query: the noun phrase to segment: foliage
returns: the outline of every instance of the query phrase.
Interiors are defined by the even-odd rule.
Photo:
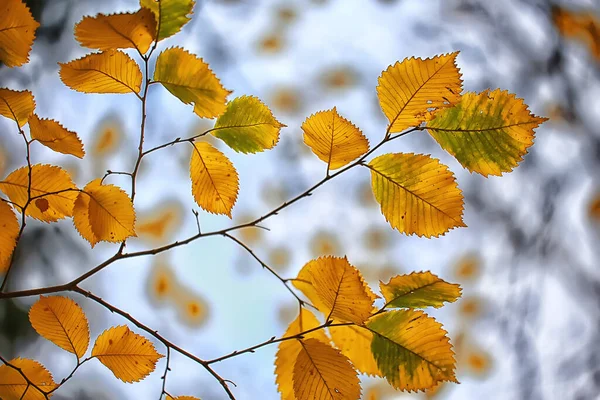
[[[85,363],[95,358],[123,382],[136,382],[149,376],[162,356],[151,342],[125,325],[110,327],[97,336],[89,357],[90,331],[87,318],[81,307],[69,297],[47,295],[65,291],[76,293],[118,314],[162,344],[167,351],[161,396],[170,399],[195,399],[190,396],[174,397],[166,389],[171,351],[175,351],[197,362],[215,377],[229,398],[235,398],[229,383],[211,365],[278,342],[275,364],[276,382],[283,399],[359,399],[361,392],[358,372],[385,378],[393,388],[410,391],[428,390],[445,381],[456,382],[454,352],[442,324],[416,308],[439,307],[460,297],[461,288],[427,272],[395,276],[380,285],[384,305],[375,305],[379,298],[346,257],[323,256],[308,262],[294,279],[285,279],[254,254],[252,248],[231,234],[244,228],[252,228],[315,191],[330,180],[358,166],[371,174],[371,189],[388,224],[404,234],[433,237],[465,225],[463,217],[464,200],[453,173],[437,159],[425,154],[391,153],[370,157],[387,143],[412,132],[426,131],[466,168],[484,175],[499,175],[516,167],[533,141],[534,129],[546,119],[532,115],[522,100],[502,90],[462,94],[462,79],[456,63],[458,52],[426,59],[412,58],[394,64],[380,75],[377,88],[381,109],[390,122],[380,142],[371,146],[361,130],[334,109],[315,113],[303,122],[304,142],[326,166],[324,177],[308,189],[259,218],[217,231],[202,232],[197,211],[198,233],[184,240],[138,252],[124,252],[128,239],[136,236],[136,180],[142,159],[160,150],[183,143],[192,146],[190,165],[191,192],[198,206],[207,212],[231,216],[241,188],[234,163],[213,145],[198,139],[210,133],[238,153],[251,154],[275,148],[283,126],[261,100],[250,95],[227,99],[230,93],[202,59],[180,47],[169,47],[153,58],[158,42],[179,32],[190,19],[194,0],[140,0],[141,9],[129,13],[86,17],[73,28],[80,45],[100,51],[60,65],[60,77],[67,87],[85,93],[134,94],[142,104],[140,143],[134,169],[129,172],[111,172],[78,189],[67,171],[56,165],[32,164],[32,145],[37,142],[59,153],[81,158],[86,154],[78,135],[54,120],[37,117],[32,92],[0,88],[0,115],[13,120],[25,146],[27,164],[0,180],[0,191],[7,197],[0,200],[0,265],[7,266],[0,290],[0,299],[40,295],[29,314],[32,327],[43,337],[77,357],[71,374],[57,383],[38,361],[18,358],[5,361],[0,368],[0,395],[4,400],[49,398]],[[211,360],[201,359],[162,337],[159,333],[79,285],[87,279],[121,259],[161,253],[207,236],[224,236],[241,246],[282,283],[298,301],[299,313],[283,335]],[[48,223],[71,217],[75,228],[93,248],[99,242],[117,243],[115,255],[64,285],[11,292],[5,292],[16,249],[29,217]],[[160,84],[202,118],[217,118],[213,128],[185,139],[178,138],[151,149],[144,148],[148,86]],[[0,58],[9,68],[27,62],[37,24],[20,0],[10,0],[2,6],[7,11],[0,14]],[[114,173],[131,177],[131,192],[104,181]],[[163,270],[153,282],[166,294],[176,282]],[[120,49],[130,49],[142,64]],[[153,77],[149,73],[152,60],[155,64]]]

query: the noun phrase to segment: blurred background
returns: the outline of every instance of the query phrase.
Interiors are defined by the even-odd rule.
[[[235,234],[283,277],[293,277],[308,260],[324,254],[346,255],[372,285],[401,273],[428,270],[463,287],[463,298],[432,313],[448,330],[457,354],[457,375],[461,384],[442,385],[429,393],[409,394],[392,391],[383,380],[363,379],[363,399],[600,399],[600,172],[600,1],[494,0],[197,0],[192,21],[176,36],[160,43],[159,50],[178,44],[205,59],[233,96],[256,95],[270,106],[278,120],[287,125],[276,149],[253,155],[241,155],[214,141],[232,160],[239,171],[241,186],[232,221],[200,211],[203,231],[224,228],[264,214],[323,178],[325,167],[302,142],[301,122],[312,113],[337,106],[338,113],[357,124],[373,144],[383,137],[387,122],[379,107],[375,90],[378,75],[389,65],[410,56],[427,57],[458,50],[465,91],[504,88],[525,99],[533,112],[551,119],[537,130],[535,144],[515,172],[487,179],[467,173],[424,132],[416,132],[386,146],[383,152],[405,151],[432,154],[451,167],[466,198],[465,221],[468,226],[432,240],[401,235],[387,225],[371,193],[369,174],[355,169],[318,189],[314,194],[262,224],[271,230],[245,229]],[[297,312],[297,302],[281,284],[236,244],[224,238],[207,238],[158,256],[117,262],[82,285],[201,358],[213,358],[282,334]],[[40,117],[54,118],[83,138],[87,154],[83,161],[49,152],[40,146],[33,149],[34,163],[56,163],[67,169],[81,186],[109,170],[131,171],[136,156],[140,114],[137,98],[125,95],[86,95],[70,90],[59,81],[57,64],[88,54],[73,38],[73,26],[85,15],[137,10],[136,0],[28,0],[28,4],[40,24],[29,65],[11,69],[0,66],[0,87],[33,90]],[[128,252],[145,249],[193,235],[197,230],[188,174],[189,146],[173,146],[144,159],[136,202],[139,238],[129,241]],[[19,246],[10,291],[67,282],[115,253],[114,245],[99,244],[93,251],[67,221],[50,225],[30,222]],[[33,357],[47,366],[58,381],[68,374],[76,362],[70,355],[38,337],[26,317],[34,298],[0,302],[0,353],[6,357]],[[52,398],[59,399],[158,399],[165,363],[162,359],[154,373],[139,384],[123,384],[97,362],[88,364]],[[150,91],[147,148],[209,129],[213,121],[197,119],[191,109],[156,85]],[[215,370],[238,385],[232,390],[238,399],[277,399],[273,364],[276,345],[218,363]],[[205,400],[226,398],[220,386],[202,367],[174,353],[166,389],[174,395],[194,395]],[[0,173],[2,177],[25,163],[24,150],[9,120],[0,120]],[[107,327],[126,322],[94,303],[73,295],[89,316],[93,341]],[[128,182],[111,175],[108,182],[128,188]]]

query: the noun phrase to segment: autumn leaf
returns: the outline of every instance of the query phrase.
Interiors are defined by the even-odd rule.
[[[140,5],[151,10],[154,14],[158,22],[158,31],[157,40],[159,41],[169,37],[179,32],[184,25],[192,18],[188,16],[193,13],[192,12],[195,2],[194,0],[140,0]]]
[[[147,8],[142,8],[135,12],[108,15],[98,14],[94,17],[88,16],[84,17],[74,28],[74,33],[76,38],[82,46],[103,51],[124,48],[135,48],[142,54],[146,53],[156,37],[156,29],[157,22],[152,11]]]
[[[92,246],[101,241],[116,243],[124,241],[129,237],[135,236],[135,213],[131,199],[125,192],[115,185],[103,185],[100,179],[96,179],[87,184],[79,194],[75,203],[73,214],[74,225],[84,239],[88,241]]]
[[[154,81],[160,82],[166,89],[185,104],[194,103],[194,111],[200,118],[213,118],[218,116],[226,110],[226,98],[230,92],[223,88],[219,80],[211,70],[208,65],[194,55],[179,47],[173,47],[165,50],[158,56],[154,76]]]
[[[83,158],[85,154],[82,142],[75,132],[69,131],[56,121],[51,119],[40,119],[36,114],[32,114],[29,120],[30,133],[32,139],[36,140],[43,145],[51,149],[60,153],[72,155],[79,158]]]
[[[0,397],[4,400],[43,400],[47,398],[40,390],[48,392],[56,387],[55,383],[50,372],[41,364],[35,360],[27,359],[17,358],[9,361],[9,364],[20,369],[23,374],[34,384],[40,389],[30,386],[25,378],[15,369],[7,365],[0,365]]]
[[[461,296],[461,290],[459,285],[446,282],[430,272],[426,272],[416,272],[406,275],[399,275],[394,277],[386,284],[380,281],[380,289],[386,301],[386,307],[415,308],[420,308],[433,307],[438,308],[442,306],[444,302],[454,302]]]
[[[30,10],[22,0],[3,0],[0,10],[0,59],[6,66],[10,67],[21,66],[29,61],[29,56],[35,37],[36,30],[40,25],[32,16]]]
[[[201,399],[191,396],[179,396],[174,398],[170,396],[167,396],[166,399],[169,400],[199,400]]]
[[[93,53],[79,59],[66,63],[59,63],[60,67],[60,77],[64,84],[74,90],[85,93],[110,93],[123,94],[132,92],[139,93],[141,88],[142,78],[142,73],[137,63],[122,51],[116,50],[112,50],[104,52]]]
[[[287,340],[280,342],[276,355],[275,364],[275,369],[276,381],[282,400],[297,400],[294,394],[293,379],[294,362],[302,348],[298,340]],[[315,316],[309,311],[304,308],[302,308],[300,313],[296,319],[290,324],[283,337],[289,337],[297,335],[302,332],[315,328],[321,325]],[[317,339],[325,343],[329,343],[329,339],[321,328],[302,336],[305,338],[312,338]]]
[[[9,263],[17,243],[20,227],[18,220],[11,206],[7,202],[0,200],[0,274],[4,272],[2,266]]]
[[[497,89],[493,91],[487,90],[479,94],[470,92],[464,94],[458,103],[454,107],[446,109],[438,113],[435,118],[427,123],[427,129],[431,135],[440,145],[444,149],[454,156],[468,171],[480,173],[484,176],[493,175],[500,175],[504,172],[509,172],[518,165],[529,147],[533,144],[534,134],[533,130],[548,119],[532,115],[523,101],[507,91]]]
[[[552,20],[559,33],[568,38],[576,39],[586,46],[596,61],[600,60],[600,38],[598,34],[600,30],[600,20],[594,11],[587,9],[582,9],[578,11],[571,10],[555,5],[551,7]]]
[[[76,355],[79,359],[84,356],[88,348],[90,340],[89,325],[86,317],[83,311],[79,305],[69,298],[60,296],[52,296],[48,297],[40,296],[40,299],[30,308],[29,315],[30,322],[35,330],[43,337],[65,350]]]
[[[237,172],[229,159],[222,153],[207,142],[193,143],[194,148],[192,154],[190,162],[190,175],[192,183],[192,193],[197,204],[205,210],[212,213],[219,214],[225,214],[231,218],[231,211],[237,199],[239,188],[239,180]]]
[[[367,166],[371,171],[373,193],[381,208],[381,212],[392,227],[406,234],[415,234],[428,237],[441,235],[453,228],[466,226],[462,220],[463,206],[464,202],[461,192],[456,183],[453,173],[444,165],[429,156],[410,153],[395,153],[382,155],[372,160]]]
[[[286,126],[275,119],[270,109],[257,98],[252,96],[241,96],[229,102],[224,113],[219,116],[212,130],[212,134],[222,140],[235,151],[245,153],[254,153],[273,148],[279,140],[279,135],[281,128]]]
[[[17,122],[20,127],[24,126],[28,121],[31,114],[35,108],[35,101],[31,92],[27,90],[21,91],[16,91],[4,88],[0,88],[0,115],[13,120]]]
[[[370,316],[373,310],[373,303],[376,297],[364,281],[359,271],[349,263],[346,257],[341,258],[328,256],[319,258],[311,261],[305,265],[299,274],[297,279],[293,281],[294,285],[305,293],[305,294],[314,304],[329,319],[360,324]],[[307,282],[311,282],[308,288]]]
[[[338,349],[347,357],[348,357],[354,366],[359,372],[374,376],[381,376],[381,374],[371,350],[371,345],[373,337],[373,333],[367,329],[357,326],[350,325],[348,326],[330,326],[329,331],[333,342]]]
[[[92,351],[92,357],[96,357],[103,364],[119,379],[128,383],[140,381],[150,374],[155,369],[156,363],[163,356],[156,352],[154,345],[142,336],[133,332],[126,326],[117,326],[108,329],[101,334],[97,339]]]
[[[318,339],[308,338],[299,342],[302,348],[298,354],[293,371],[293,380],[294,394],[298,400],[359,400],[361,393],[360,383],[356,372],[347,358],[336,349]]]
[[[329,170],[334,170],[344,166],[353,160],[365,154],[369,149],[369,142],[359,129],[348,120],[340,116],[335,107],[333,109],[316,113],[307,118],[302,124],[302,128],[304,132],[304,141],[321,160],[327,163]]]
[[[440,382],[447,381],[457,382],[454,373],[455,363],[453,350],[445,331],[439,323],[421,311],[415,310],[394,310],[373,317],[366,323],[366,327],[373,332],[372,350],[374,357],[381,372],[392,386],[397,389],[412,391],[424,390],[432,388]]]
[[[462,88],[461,74],[455,63],[458,52],[426,59],[414,58],[406,59],[391,66],[381,74],[378,80],[377,92],[382,110],[390,122],[389,133],[401,132],[407,128],[417,126],[428,119],[428,114],[457,103],[460,99]]]
[[[78,193],[77,188],[66,171],[57,166],[37,164],[31,167],[31,198],[38,197],[46,200],[41,209],[36,203],[42,205],[42,203],[35,202],[27,207],[26,215],[44,222],[53,222],[73,215],[74,202]],[[12,202],[23,208],[28,201],[29,169],[25,166],[14,171],[0,182],[0,191],[4,192]]]

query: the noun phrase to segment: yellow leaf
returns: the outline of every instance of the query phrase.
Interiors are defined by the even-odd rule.
[[[87,184],[77,197],[73,212],[73,219],[76,228],[84,239],[88,240],[93,247],[97,242],[102,241],[113,243],[121,242],[132,236],[136,236],[135,231],[135,213],[131,199],[125,192],[115,185],[102,185],[101,179],[96,179]]]
[[[16,91],[4,88],[0,88],[0,115],[18,122],[20,128],[27,123],[30,116],[33,112],[35,108],[35,101],[31,92],[26,90],[24,91]]]
[[[55,151],[65,154],[69,154],[79,158],[83,158],[85,154],[83,144],[77,134],[66,129],[59,123],[51,119],[40,119],[36,114],[32,114],[29,120],[31,138],[38,141],[43,145]]]
[[[399,275],[394,277],[386,284],[380,281],[380,289],[386,301],[386,307],[415,308],[420,308],[433,307],[438,308],[442,306],[444,302],[454,302],[461,296],[461,290],[459,285],[446,282],[430,272],[426,272],[416,272],[406,275]]]
[[[529,147],[533,144],[534,134],[534,129],[548,119],[531,114],[523,100],[508,92],[497,89],[493,91],[487,90],[479,94],[470,92],[463,95],[460,100],[454,107],[446,109],[438,113],[435,118],[427,123],[427,129],[431,135],[440,145],[444,149],[454,156],[463,166],[472,172],[478,172],[484,176],[493,175],[500,175],[504,172],[509,172],[518,165]]]
[[[415,310],[395,310],[375,316],[367,322],[366,327],[373,332],[372,352],[380,370],[390,384],[397,389],[412,391],[424,390],[432,388],[440,382],[445,381],[457,382],[454,374],[455,362],[452,347],[446,334],[439,323],[421,311]]]
[[[285,126],[276,120],[269,108],[257,98],[252,96],[241,96],[229,102],[226,110],[217,120],[211,133],[222,140],[235,151],[245,153],[254,153],[273,148],[279,140],[280,129]]]
[[[282,400],[296,400],[293,387],[293,376],[294,362],[302,348],[298,340],[289,340],[280,342],[276,356],[275,363],[275,369],[276,381]],[[290,337],[319,326],[321,325],[315,316],[309,311],[302,307],[300,315],[290,324],[283,337]],[[329,343],[329,339],[321,328],[303,336],[306,338],[315,338],[325,343]]]
[[[401,132],[407,128],[417,126],[428,119],[430,112],[450,106],[459,101],[462,88],[461,74],[455,64],[455,60],[458,52],[426,59],[414,58],[406,59],[391,66],[378,78],[377,92],[382,110],[390,122],[389,133]]]
[[[65,350],[76,355],[79,359],[84,356],[88,348],[90,340],[89,327],[87,319],[83,311],[79,305],[69,298],[58,296],[45,297],[40,295],[40,298],[31,308],[29,312],[29,319],[34,329],[43,337]]]
[[[3,0],[0,10],[0,59],[6,66],[10,67],[21,66],[29,61],[29,56],[35,36],[35,31],[39,27],[39,23],[33,19],[30,11],[23,1],[19,0]]]
[[[357,374],[349,360],[336,349],[325,343],[316,339],[308,338],[299,342],[302,347],[296,360],[293,372],[293,383],[295,396],[299,400],[359,400],[361,393],[360,383]]]
[[[0,274],[4,272],[2,266],[6,265],[10,262],[13,250],[15,249],[20,228],[18,220],[11,206],[6,202],[0,199]]]
[[[82,46],[105,51],[121,48],[135,48],[142,54],[146,53],[156,37],[156,20],[154,14],[148,8],[141,8],[136,12],[106,15],[102,14],[98,14],[94,17],[88,16],[84,17],[74,28],[75,37]]]
[[[119,379],[128,383],[140,381],[154,371],[157,361],[164,356],[156,352],[153,344],[142,336],[134,333],[126,326],[118,326],[107,329],[97,339],[92,351],[92,357],[96,357],[103,364]]]
[[[295,286],[299,288],[327,318],[347,322],[362,323],[370,316],[373,310],[373,303],[376,297],[364,281],[359,271],[349,263],[346,257],[341,258],[328,256],[313,260],[306,264],[300,272],[297,279],[293,281]],[[310,286],[306,283],[310,281]]]
[[[217,117],[225,111],[226,105],[226,98],[230,92],[223,88],[219,80],[203,60],[181,48],[173,47],[163,51],[158,57],[154,74],[154,81],[160,82],[166,89],[185,104],[194,103],[194,111],[199,117],[210,118]]]
[[[328,170],[334,170],[344,166],[353,160],[365,154],[369,149],[369,142],[359,129],[348,120],[340,116],[335,107],[332,110],[317,112],[306,119],[302,125],[304,133],[304,141],[320,159],[328,164]]]
[[[404,233],[430,237],[440,235],[455,227],[467,226],[462,222],[463,205],[464,201],[461,192],[456,183],[453,173],[444,165],[429,156],[410,153],[383,154],[372,160],[367,166],[371,171],[373,193],[381,208],[381,212],[392,227]]]
[[[192,193],[197,204],[205,210],[212,213],[219,214],[225,214],[231,218],[231,211],[237,199],[239,187],[239,181],[237,172],[229,159],[222,153],[207,142],[195,143],[190,162],[190,175],[192,183]]]
[[[371,331],[357,326],[349,325],[351,326],[330,326],[329,330],[334,344],[345,356],[349,358],[354,366],[359,372],[374,376],[381,376],[380,372],[371,350],[371,346],[373,335]]]
[[[59,63],[60,67],[60,77],[64,84],[77,91],[85,93],[112,93],[121,94],[133,92],[138,93],[140,92],[142,80],[142,73],[137,63],[126,54],[118,50],[112,50],[104,52],[90,54],[82,58],[66,63]]]
[[[179,32],[184,25],[191,19],[188,15],[192,14],[192,10],[196,1],[192,0],[140,0],[140,5],[149,9],[154,13],[158,22],[158,33],[157,40],[161,40],[171,36]]]
[[[39,202],[35,201],[26,208],[26,215],[45,222],[52,222],[73,215],[74,202],[78,193],[77,188],[66,171],[57,166],[37,164],[32,166],[31,173],[31,197],[44,196],[38,198],[46,200],[46,202]],[[0,191],[4,192],[12,202],[23,208],[28,200],[29,174],[29,167],[21,167],[10,174],[0,182]]]
[[[43,400],[47,397],[37,389],[28,385],[28,383],[21,373],[7,365],[0,365],[0,397],[4,400]],[[24,375],[41,390],[48,392],[56,387],[51,374],[43,365],[34,360],[28,359],[17,358],[9,361],[12,366],[19,368]]]

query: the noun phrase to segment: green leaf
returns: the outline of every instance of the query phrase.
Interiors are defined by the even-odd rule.
[[[388,307],[410,308],[441,307],[444,302],[454,302],[461,296],[461,290],[459,285],[446,282],[430,272],[414,272],[407,275],[399,275],[394,277],[386,284],[380,281],[380,288]]]
[[[195,0],[140,0],[140,6],[150,9],[155,14],[158,25],[157,40],[159,41],[174,35],[179,32],[184,25],[188,23],[191,19],[190,15],[194,6]]]

